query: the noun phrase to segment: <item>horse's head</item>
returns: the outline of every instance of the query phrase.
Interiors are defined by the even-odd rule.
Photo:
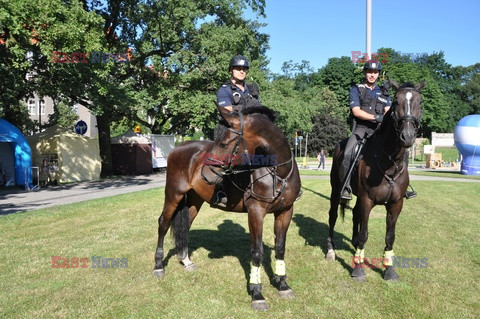
[[[422,111],[421,105],[422,103],[422,98],[420,92],[426,83],[422,82],[415,86],[412,82],[408,82],[401,85],[392,80],[391,83],[396,91],[391,109],[396,132],[402,146],[406,148],[412,146],[416,138],[417,132],[419,128]]]
[[[216,158],[222,159],[215,165],[220,167],[227,173],[236,165],[250,164],[248,161],[252,155],[264,152],[268,144],[266,140],[265,136],[271,137],[279,132],[273,122],[275,116],[274,112],[265,107],[251,108],[231,113],[224,108],[217,106],[221,117],[222,131],[217,134],[212,152]],[[280,131],[280,135],[283,136]]]

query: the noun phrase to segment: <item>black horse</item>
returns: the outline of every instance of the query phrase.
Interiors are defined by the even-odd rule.
[[[356,169],[352,174],[351,184],[353,192],[357,197],[356,203],[353,209],[353,228],[352,243],[356,250],[353,260],[353,266],[352,277],[359,281],[364,281],[366,277],[364,269],[364,249],[368,236],[368,222],[371,209],[377,205],[385,205],[387,212],[387,224],[383,264],[386,269],[384,275],[384,280],[394,280],[399,278],[392,265],[394,256],[393,245],[395,238],[395,227],[397,219],[402,209],[404,196],[409,184],[408,163],[408,148],[413,145],[416,137],[422,112],[421,106],[422,100],[420,92],[424,85],[424,81],[416,86],[410,82],[399,86],[396,82],[390,81],[396,91],[392,106],[386,114],[380,126],[365,143],[361,158]],[[329,220],[330,231],[327,246],[327,260],[335,260],[334,243],[334,228],[337,218],[338,205],[340,204],[342,217],[348,201],[339,199],[342,182],[339,177],[339,168],[341,164],[346,140],[338,145],[334,153],[334,158],[331,173],[331,183],[332,189],[330,201]]]
[[[251,240],[251,269],[249,281],[249,287],[252,297],[252,307],[257,310],[265,310],[269,307],[261,293],[260,269],[263,258],[263,246],[262,237],[264,216],[268,213],[273,213],[275,220],[274,224],[275,242],[275,258],[274,281],[281,297],[288,298],[295,297],[286,282],[286,268],[284,259],[286,235],[293,215],[293,205],[301,186],[297,165],[288,143],[283,134],[273,122],[274,113],[266,107],[248,109],[242,112],[229,114],[225,109],[218,107],[219,111],[227,128],[222,137],[215,142],[209,141],[186,142],[175,148],[168,157],[164,208],[159,220],[158,241],[155,257],[154,275],[162,278],[165,274],[163,263],[164,253],[164,238],[172,222],[177,256],[188,271],[196,268],[188,256],[188,230],[204,202],[209,202],[220,179],[224,178],[228,202],[225,211],[248,212],[248,222]]]

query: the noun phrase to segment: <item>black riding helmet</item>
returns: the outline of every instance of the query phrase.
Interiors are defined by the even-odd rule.
[[[373,70],[380,71],[382,70],[382,66],[380,62],[375,60],[368,60],[364,65],[363,70]]]
[[[229,67],[229,71],[231,71],[233,67],[241,66],[246,68],[249,69],[249,63],[247,59],[244,56],[240,55],[236,55],[230,60]]]

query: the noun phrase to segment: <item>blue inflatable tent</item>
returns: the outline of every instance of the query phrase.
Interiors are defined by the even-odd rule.
[[[30,146],[25,137],[18,128],[14,126],[4,119],[0,119],[0,161],[3,178],[3,183],[8,186],[13,182],[18,186],[32,187],[32,174],[31,170],[32,162],[32,155]]]

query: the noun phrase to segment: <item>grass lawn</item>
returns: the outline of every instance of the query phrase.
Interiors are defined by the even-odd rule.
[[[199,269],[195,272],[185,272],[177,261],[170,236],[166,238],[166,276],[162,281],[152,277],[156,243],[157,219],[163,203],[163,188],[23,213],[0,216],[1,251],[0,266],[0,317],[11,318],[274,318],[478,318],[480,311],[480,229],[480,183],[415,181],[414,186],[419,194],[417,198],[406,201],[398,222],[394,250],[397,257],[428,258],[428,268],[397,268],[401,281],[385,283],[379,269],[366,269],[368,282],[358,283],[350,278],[352,247],[349,241],[352,226],[351,211],[347,212],[345,222],[337,222],[337,262],[325,261],[330,186],[328,179],[303,178],[304,196],[295,205],[295,214],[288,234],[286,255],[288,282],[296,295],[295,300],[281,300],[267,278],[272,275],[271,262],[273,258],[273,217],[267,216],[264,229],[265,265],[262,271],[263,291],[271,308],[265,313],[256,313],[250,309],[250,298],[247,292],[247,279],[249,271],[249,239],[246,215],[223,212],[204,206],[190,230],[190,256]],[[382,257],[385,231],[385,215],[383,207],[377,207],[371,212],[366,257]],[[67,258],[88,258],[87,268],[52,268],[52,255]],[[129,260],[126,268],[93,268],[92,256]]]

